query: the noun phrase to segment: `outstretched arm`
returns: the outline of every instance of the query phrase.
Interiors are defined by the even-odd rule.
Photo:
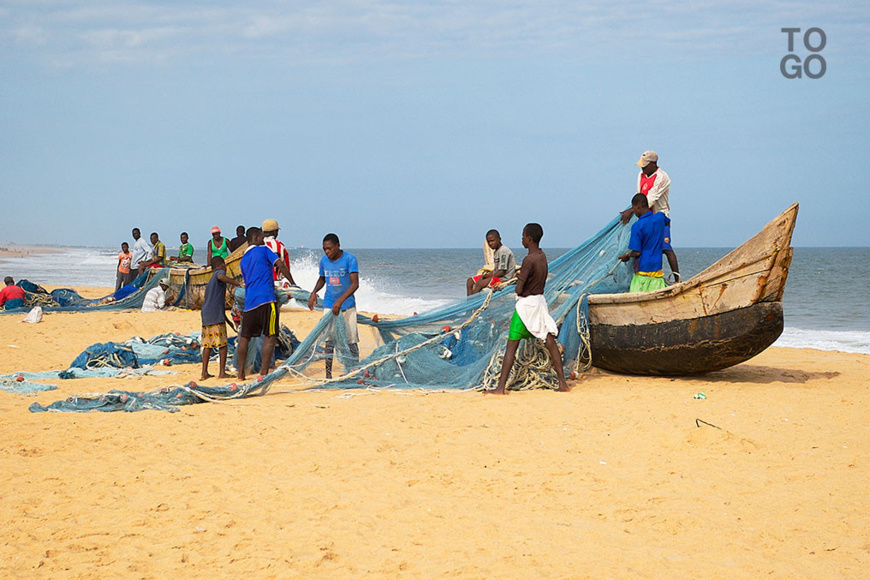
[[[273,265],[277,268],[280,273],[289,281],[291,285],[296,286],[295,282],[290,272],[290,270],[284,262],[279,257]]]
[[[358,272],[351,272],[349,274],[351,282],[350,286],[335,302],[332,308],[333,314],[338,315],[341,310],[341,304],[348,298],[354,294],[359,287],[359,276]]]
[[[308,304],[309,310],[313,310],[317,299],[317,293],[325,284],[325,278],[322,276],[320,276],[317,281],[314,288],[311,292],[309,298]]]

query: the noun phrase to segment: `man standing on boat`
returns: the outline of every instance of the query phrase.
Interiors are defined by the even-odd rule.
[[[640,160],[635,164],[642,168],[638,175],[636,193],[642,193],[647,197],[649,208],[656,213],[662,213],[669,219],[669,197],[670,177],[657,165],[658,157],[656,151],[648,150],[641,155]],[[681,281],[677,258],[671,244],[670,225],[665,228],[663,251],[667,258],[676,283]],[[623,224],[627,224],[634,212],[631,207],[621,213]]]
[[[277,220],[271,219],[266,219],[262,225],[265,245],[277,255],[286,266],[288,271],[290,270],[289,254],[284,244],[277,239],[279,228]],[[273,278],[277,284],[283,277],[277,268],[273,268]],[[296,285],[292,277],[288,277],[282,285],[285,287],[292,285]]]

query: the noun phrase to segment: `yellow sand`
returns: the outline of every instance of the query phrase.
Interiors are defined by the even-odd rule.
[[[230,403],[183,406],[179,412],[32,414],[26,409],[34,400],[46,404],[71,395],[113,389],[144,390],[199,379],[199,365],[177,365],[178,376],[58,381],[59,390],[26,397],[0,391],[0,524],[0,578],[253,578],[460,577],[464,578],[595,577],[724,578],[865,576],[870,565],[868,383],[870,356],[773,348],[743,365],[695,379],[634,378],[595,372],[574,383],[572,393],[528,392],[501,398],[471,393],[301,393],[291,381],[277,384],[267,396]],[[199,312],[176,311],[147,314],[128,312],[47,314],[40,325],[19,324],[20,316],[0,316],[0,373],[63,369],[90,343],[199,330]],[[316,321],[316,314],[284,310],[281,319],[303,337]]]

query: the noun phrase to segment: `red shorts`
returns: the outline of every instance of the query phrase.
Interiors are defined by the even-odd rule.
[[[489,287],[493,287],[498,286],[501,282],[500,278],[498,277],[492,277],[488,286]],[[484,275],[473,276],[472,278],[475,283],[479,281],[483,276]]]

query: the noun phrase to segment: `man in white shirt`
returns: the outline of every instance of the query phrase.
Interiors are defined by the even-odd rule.
[[[153,249],[148,242],[141,238],[139,227],[132,230],[132,235],[134,242],[132,249],[132,259],[131,270],[138,270],[140,262],[147,261],[151,259]]]
[[[168,279],[164,278],[160,280],[157,286],[147,292],[144,299],[141,311],[144,312],[152,312],[165,309],[166,303],[166,298],[165,293],[168,288]]]
[[[649,208],[655,213],[662,213],[669,218],[669,197],[670,177],[657,165],[658,157],[656,151],[648,150],[642,154],[640,160],[635,164],[642,168],[638,175],[636,192],[646,195]],[[677,258],[671,244],[670,224],[665,229],[665,237],[663,251],[668,260],[669,266],[677,283],[681,281]],[[634,212],[631,207],[621,213],[623,224],[627,224]]]

